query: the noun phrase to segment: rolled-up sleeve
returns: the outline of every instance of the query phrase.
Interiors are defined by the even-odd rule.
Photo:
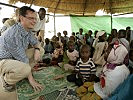
[[[29,33],[29,42],[32,46],[33,45],[39,44],[39,42],[36,37],[35,37],[33,33]]]

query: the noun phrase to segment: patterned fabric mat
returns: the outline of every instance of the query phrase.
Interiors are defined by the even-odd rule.
[[[64,88],[66,89],[58,90],[57,90],[48,94],[44,95],[43,96],[41,100],[80,100],[80,98],[76,96],[75,89],[76,88],[70,88],[72,89]]]
[[[68,72],[64,72],[61,68],[57,67],[48,67],[44,69],[33,73],[33,75],[36,80],[37,81],[42,84],[43,84],[44,88],[44,90],[40,92],[34,92],[32,88],[26,79],[21,81],[18,83],[17,84],[17,91],[18,99],[21,100],[38,100],[37,98],[41,97],[39,96],[44,96],[45,99],[41,99],[44,100],[78,100],[76,99],[62,99],[61,94],[63,95],[67,92],[62,92],[65,91],[67,89],[69,89],[68,94],[66,94],[66,96],[70,94],[69,93],[73,90],[69,88],[71,88],[75,87],[73,83],[71,83],[67,82],[66,77],[63,78],[58,80],[54,80],[53,78],[58,75],[62,75],[63,74],[65,76],[69,74]],[[63,91],[59,91],[63,89],[64,89]],[[77,95],[75,94],[74,94],[75,96]],[[74,93],[74,90],[73,91]]]

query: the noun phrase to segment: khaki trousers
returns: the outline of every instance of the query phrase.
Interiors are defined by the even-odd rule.
[[[27,77],[29,76],[27,75],[29,75],[31,71],[31,67],[29,66],[30,65],[16,60],[6,59],[4,59],[0,61],[0,73],[1,75],[5,74],[4,78],[5,80],[8,84],[15,84],[19,81]]]
[[[31,71],[31,67],[33,67],[35,63],[34,58],[34,48],[29,48],[31,49],[27,49],[26,52],[27,55],[29,59],[29,64],[24,63],[16,60],[6,59],[0,60],[0,75],[1,75],[5,74],[4,78],[7,83],[10,84],[15,84],[19,81],[27,77],[29,76],[27,75],[29,75]],[[40,53],[41,57],[43,57],[41,56],[45,53],[44,52],[43,48],[40,49],[41,53],[40,51],[41,55]]]
[[[36,49],[33,48],[28,49],[26,50],[26,54],[29,59],[29,63],[32,68],[33,68],[36,63],[36,61],[34,61],[34,50]],[[41,46],[40,48],[40,55],[42,57],[40,57],[42,61],[42,58],[44,54],[44,50]]]

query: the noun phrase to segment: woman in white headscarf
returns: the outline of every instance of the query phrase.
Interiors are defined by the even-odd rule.
[[[110,96],[113,91],[126,79],[129,74],[130,73],[128,68],[127,67],[124,63],[125,58],[128,53],[128,51],[125,47],[125,46],[119,43],[119,41],[117,41],[112,45],[112,49],[109,50],[111,50],[107,58],[107,61],[103,69],[101,74],[100,75],[100,83],[95,83],[94,85],[94,89],[97,94],[104,99],[104,98],[108,98],[108,96]]]

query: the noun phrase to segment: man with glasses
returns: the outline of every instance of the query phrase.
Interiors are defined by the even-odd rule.
[[[35,91],[36,90],[42,90],[43,88],[43,86],[37,82],[35,80],[32,75],[31,68],[29,64],[29,60],[26,54],[26,49],[27,49],[29,44],[31,44],[34,48],[34,59],[35,61],[39,61],[40,59],[40,46],[37,39],[36,39],[31,30],[32,28],[33,30],[35,23],[36,25],[36,16],[37,18],[35,11],[29,7],[25,6],[24,6],[19,9],[19,19],[21,21],[17,23],[10,27],[0,38],[0,73],[4,90],[11,92],[15,90],[15,84],[19,81],[25,78],[28,78],[29,82]]]

